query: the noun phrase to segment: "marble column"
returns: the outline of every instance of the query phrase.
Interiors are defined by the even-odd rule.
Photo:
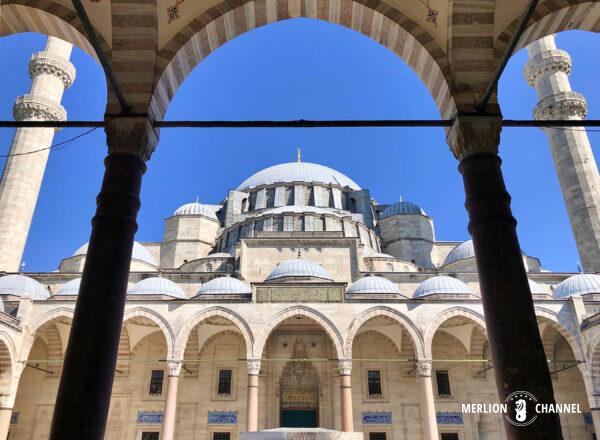
[[[596,395],[595,389],[591,372],[588,366],[588,362],[577,364],[583,379],[585,388],[592,417],[594,429],[594,433],[596,434],[596,438],[600,439],[600,396]]]
[[[432,362],[423,360],[417,362],[417,370],[419,374],[419,380],[421,388],[421,413],[423,424],[424,438],[428,440],[438,440],[437,418],[434,400],[434,394],[431,376],[432,368]]]
[[[17,128],[13,140],[0,183],[0,271],[18,272],[35,209],[51,145],[57,130],[53,128]],[[29,94],[18,97],[14,105],[13,112],[16,121],[66,121],[67,113],[60,103],[65,89],[71,86],[75,78],[75,68],[69,61],[72,48],[72,44],[54,37],[48,37],[45,49],[32,55],[29,64],[29,72],[32,82]]]
[[[460,163],[459,169],[463,178],[469,222],[468,228],[473,240],[483,307],[499,399],[502,403],[514,391],[527,391],[533,394],[540,404],[555,404],[553,386],[538,326],[516,230],[516,221],[511,212],[509,195],[505,186],[498,150],[501,127],[501,116],[457,116],[448,134],[448,142]],[[545,440],[562,439],[560,420],[558,414],[538,414],[537,422],[518,428],[504,419],[506,434],[509,439]]]
[[[341,430],[344,432],[354,432],[353,421],[352,394],[351,380],[352,360],[338,360],[338,368],[340,376],[340,395],[341,417]]]
[[[0,440],[6,440],[9,434],[11,418],[12,418],[12,413],[21,375],[25,366],[25,362],[17,362],[13,369],[13,377],[6,393],[0,397]]]
[[[585,129],[578,127],[572,128],[547,128],[543,129],[548,139],[552,156],[583,268],[587,272],[600,272],[600,177],[592,149]],[[571,71],[572,62],[567,52],[557,49],[554,36],[550,35],[532,43],[528,47],[529,58],[524,73],[529,84],[535,88],[539,101],[534,110],[534,117],[539,120],[563,119],[568,120],[582,120],[587,113],[587,104],[584,96],[572,90],[568,76]]]
[[[149,120],[142,117],[108,119],[105,127],[109,152],[105,160],[105,171],[101,189],[97,199],[97,209],[93,219],[90,240],[70,333],[51,426],[50,439],[55,440],[73,438],[92,440],[102,440],[104,436],[117,360],[117,356],[124,310],[134,236],[137,229],[136,219],[140,204],[140,193],[142,177],[146,169],[145,163],[157,142],[156,135]]]
[[[247,361],[248,377],[247,390],[246,432],[254,432],[258,431],[258,384],[261,365],[260,359],[250,359]]]
[[[165,401],[165,405],[163,423],[163,429],[161,439],[164,440],[173,440],[174,438],[177,404],[178,381],[182,365],[180,361],[170,361],[168,364],[168,373],[167,392]]]

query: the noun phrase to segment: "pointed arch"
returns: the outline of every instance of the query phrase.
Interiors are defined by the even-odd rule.
[[[298,17],[312,18],[341,25],[364,34],[401,57],[413,70],[429,90],[442,116],[446,119],[456,112],[447,79],[449,68],[445,52],[426,29],[402,12],[380,1],[354,0],[327,1],[323,0],[300,0],[296,2],[279,3],[267,0],[243,0],[238,2],[223,1],[191,20],[160,49],[157,60],[158,66],[150,112],[156,120],[162,119],[174,95],[189,73],[208,55],[227,42],[244,33],[267,24]]]
[[[570,325],[564,322],[560,322],[558,314],[550,310],[542,308],[535,307],[535,313],[537,318],[544,318],[549,321],[552,326],[565,338],[572,350],[576,360],[579,361],[585,361],[585,356],[579,342],[579,338],[575,335],[576,333],[572,330]]]
[[[473,310],[462,307],[454,307],[437,315],[428,327],[425,333],[424,339],[425,359],[432,359],[432,345],[435,334],[442,324],[452,318],[457,317],[461,317],[466,318],[472,321],[481,328],[482,331],[487,339],[487,334],[483,315]]]
[[[380,316],[384,316],[393,320],[408,332],[416,352],[417,357],[420,358],[424,355],[424,350],[423,337],[421,333],[414,323],[410,319],[400,312],[389,307],[385,306],[375,306],[365,311],[353,319],[346,336],[345,343],[345,356],[352,359],[352,346],[355,338],[360,328],[367,322],[372,319]]]
[[[178,333],[175,342],[175,348],[173,354],[173,359],[182,359],[192,330],[198,325],[207,319],[213,317],[221,317],[227,319],[237,328],[244,338],[246,346],[247,358],[253,358],[254,337],[250,328],[243,318],[233,311],[219,306],[215,306],[199,312],[190,319],[188,319]]]
[[[274,329],[286,320],[295,316],[302,316],[310,319],[316,322],[325,332],[329,336],[335,347],[338,359],[344,359],[345,353],[343,347],[343,338],[337,327],[323,314],[311,308],[300,305],[297,305],[288,307],[271,317],[264,327],[261,329],[261,333],[257,337],[254,352],[255,356],[261,356],[267,341]]]
[[[125,311],[123,322],[123,326],[128,321],[136,317],[143,317],[155,323],[161,330],[165,339],[167,350],[167,357],[173,352],[174,342],[174,335],[170,326],[166,320],[155,312],[145,308],[137,307]]]

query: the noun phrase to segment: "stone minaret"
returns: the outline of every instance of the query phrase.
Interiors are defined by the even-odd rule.
[[[55,132],[55,128],[18,128],[15,133],[7,162],[0,183],[0,270],[14,272],[18,271],[36,204],[49,153]],[[69,60],[72,48],[72,44],[53,37],[48,37],[45,50],[32,55],[29,65],[29,74],[32,79],[30,93],[17,98],[13,110],[14,117],[18,121],[53,120],[66,121],[66,111],[60,104],[64,90],[71,85],[75,77],[75,69]],[[38,150],[42,150],[31,154],[24,154]]]
[[[565,129],[561,128],[545,128],[566,206],[576,241],[581,261],[586,272],[600,272],[600,177],[586,131],[582,128]],[[565,51],[557,49],[554,36],[548,36],[528,45],[529,60],[525,68],[525,76],[529,84],[536,89],[539,101],[534,110],[534,117],[539,120],[557,119],[574,120],[583,119],[588,111],[585,99],[581,94],[572,91],[568,77],[571,70],[571,59]]]

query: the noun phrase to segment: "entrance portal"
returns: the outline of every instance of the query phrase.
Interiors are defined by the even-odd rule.
[[[319,387],[319,377],[316,369],[308,359],[305,345],[303,339],[299,338],[295,341],[291,359],[286,364],[283,369],[280,382],[281,386],[280,392],[281,418],[280,423],[281,427],[318,427]]]

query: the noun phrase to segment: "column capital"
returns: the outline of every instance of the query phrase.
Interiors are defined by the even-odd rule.
[[[105,116],[105,129],[109,154],[120,153],[136,155],[145,161],[149,160],[156,147],[158,140],[158,129],[154,128],[152,122],[146,115],[140,116],[113,117]]]
[[[183,363],[181,360],[169,360],[168,362],[167,360],[168,372],[168,376],[176,377],[180,375],[181,370]]]
[[[247,359],[247,363],[248,375],[251,375],[258,376],[260,372],[261,364],[261,360],[259,359]]]
[[[351,375],[352,367],[352,360],[350,359],[341,359],[339,360],[338,361],[338,368],[340,376],[347,376]]]
[[[500,134],[502,126],[502,115],[457,115],[454,119],[453,123],[446,136],[447,143],[457,159],[461,160],[472,154],[479,153],[497,153],[500,141]]]
[[[418,360],[416,367],[418,371],[420,377],[431,377],[432,367],[432,361],[428,360],[420,360],[419,362]]]

